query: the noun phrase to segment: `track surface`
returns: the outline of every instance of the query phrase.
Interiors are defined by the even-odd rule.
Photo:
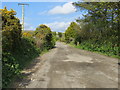
[[[95,53],[74,48],[67,45],[63,43],[59,42],[56,43],[56,48],[55,48],[51,50],[47,53],[39,57],[35,60],[34,61],[31,66],[30,66],[23,71],[23,75],[27,76],[27,78],[25,78],[15,84],[16,87],[35,88],[118,88],[118,59],[112,58],[102,55]]]

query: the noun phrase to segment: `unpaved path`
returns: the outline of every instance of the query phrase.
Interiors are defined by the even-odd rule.
[[[23,73],[27,75],[27,78],[23,79],[22,81],[18,82],[18,86],[16,83],[16,87],[35,88],[117,88],[118,86],[118,60],[114,58],[112,58],[102,55],[95,53],[74,48],[67,45],[63,43],[57,42],[56,44],[56,48],[53,49],[49,52],[39,57],[35,60],[35,64],[31,67],[26,69]]]

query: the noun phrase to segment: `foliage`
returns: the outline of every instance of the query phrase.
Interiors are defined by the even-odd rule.
[[[24,32],[22,36],[27,37],[32,37],[32,34],[28,32]]]
[[[60,39],[62,36],[62,32],[58,32],[58,35]]]
[[[22,37],[26,38],[30,40],[35,44],[35,42],[34,31],[23,31],[22,33]]]
[[[52,32],[52,33],[55,37],[57,34],[56,32]]]
[[[119,8],[119,3],[115,2],[87,2],[81,3],[79,2],[74,4],[79,8],[81,8],[81,7],[88,11],[88,13],[89,14],[85,15],[85,18],[81,20],[78,19],[77,22],[79,23],[83,23],[81,27],[82,27],[81,37],[86,40],[91,39],[95,39],[93,38],[100,39],[98,40],[104,39],[104,41],[110,40],[111,38],[111,42],[116,41],[113,43],[117,43],[118,39],[119,22],[120,21],[119,14],[120,9]]]
[[[57,35],[57,40],[60,41],[64,42],[65,40],[65,34],[61,32],[58,32]]]
[[[71,24],[68,28],[65,33],[66,40],[69,44],[73,39],[74,40],[80,43],[77,47],[80,48],[87,50],[100,52],[106,54],[110,56],[114,56],[119,57],[119,53],[118,49],[120,46],[118,39],[118,33],[120,22],[120,18],[119,14],[120,10],[119,7],[120,3],[116,2],[76,2],[72,4],[79,10],[86,11],[87,11],[87,13],[82,19],[78,18],[76,21],[78,24],[80,28],[75,30],[74,31],[73,26],[71,29]],[[71,37],[72,39],[71,41],[70,39]],[[79,30],[79,34],[78,32]],[[75,37],[76,36],[78,37]]]
[[[13,56],[13,55],[10,54],[12,53],[4,52],[3,51],[2,58],[2,72],[3,70],[2,75],[2,81],[3,87],[7,86],[11,81],[16,74],[17,76],[20,72],[18,68],[19,66],[19,65],[16,60]]]
[[[14,10],[11,9],[11,11],[8,11],[6,8],[6,6],[4,9],[0,9],[0,13],[2,14],[2,37],[3,41],[2,39],[3,46],[2,49],[4,50],[2,51],[13,50],[14,50],[16,44],[17,45],[19,43],[21,36],[21,25],[19,19],[14,16],[16,14]]]
[[[71,41],[76,42],[78,34],[80,33],[80,28],[77,23],[73,22],[72,22],[65,32],[65,39],[67,43],[70,43]]]
[[[27,37],[32,35],[29,34],[25,35],[25,37],[24,38],[24,34],[22,38],[22,36],[21,25],[19,19],[14,16],[16,14],[14,10],[8,11],[6,7],[4,9],[0,9],[0,13],[2,14],[2,73],[3,71],[2,76],[3,76],[2,78],[2,82],[3,88],[8,87],[11,82],[15,77],[20,75],[20,72],[25,66],[27,64],[33,59],[37,56],[39,55],[39,50],[35,45],[34,41],[29,38],[26,38]]]
[[[37,27],[35,32],[34,35],[36,42],[37,46],[40,48],[42,49],[40,50],[48,49],[48,50],[54,47],[55,43],[55,41],[53,37],[53,35],[51,30],[48,26],[41,24],[43,25],[41,25],[38,27]]]
[[[23,31],[22,33],[20,21],[17,17],[13,16],[16,15],[16,12],[13,10],[8,11],[6,7],[4,9],[0,9],[0,14],[2,14],[2,48],[2,68],[3,74],[2,72],[3,79],[2,77],[3,88],[8,87],[12,81],[15,77],[19,77],[21,72],[20,71],[27,65],[36,57],[39,56],[40,53],[45,50],[48,50],[54,47],[55,43],[55,38],[54,40],[53,34],[50,28],[45,25],[41,25],[35,29],[37,30],[35,31]]]
[[[57,33],[56,32],[52,32],[53,40],[55,43],[57,40]]]
[[[82,42],[79,46],[74,46],[77,48],[78,48],[91,51],[95,52],[99,52],[104,54],[110,56],[118,58],[120,58],[119,54],[118,56],[118,51],[119,47],[115,46],[116,47],[112,47],[112,43],[111,42],[107,42],[103,44],[104,43],[99,43],[98,41],[98,43],[92,40],[93,41],[86,41]]]
[[[20,71],[36,57],[39,55],[39,49],[36,48],[33,42],[34,41],[29,40],[31,39],[25,38],[21,38],[21,41],[19,46],[17,46],[16,50],[13,52],[9,51],[11,52],[3,52],[2,55],[3,53],[2,58],[2,65],[3,71],[2,75],[4,76],[2,78],[3,82],[2,80],[3,84],[3,87],[5,87],[9,85],[12,80],[13,80],[15,76],[19,76],[20,75]]]

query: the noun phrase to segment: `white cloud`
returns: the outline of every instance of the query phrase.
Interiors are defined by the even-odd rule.
[[[48,13],[53,14],[67,14],[72,13],[76,11],[76,9],[72,4],[72,2],[69,2],[67,3],[62,6],[57,6],[52,9],[48,11]]]
[[[61,32],[65,32],[65,31],[69,26],[71,22],[54,22],[52,23],[46,23],[45,25],[49,26],[50,27],[52,31]]]
[[[27,23],[25,23],[24,26],[24,30],[35,30],[35,28],[31,25]]]
[[[25,22],[24,25],[24,30],[35,30],[35,28],[30,24]],[[20,17],[17,18],[19,19],[21,24],[22,24],[22,18]],[[25,16],[25,18],[26,18],[26,17]]]
[[[43,11],[43,12],[38,13],[38,15],[43,15],[47,13],[47,11]]]

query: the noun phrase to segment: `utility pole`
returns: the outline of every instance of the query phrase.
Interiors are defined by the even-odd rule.
[[[24,5],[28,5],[30,4],[18,3],[18,5],[22,5],[22,31],[24,31]]]

